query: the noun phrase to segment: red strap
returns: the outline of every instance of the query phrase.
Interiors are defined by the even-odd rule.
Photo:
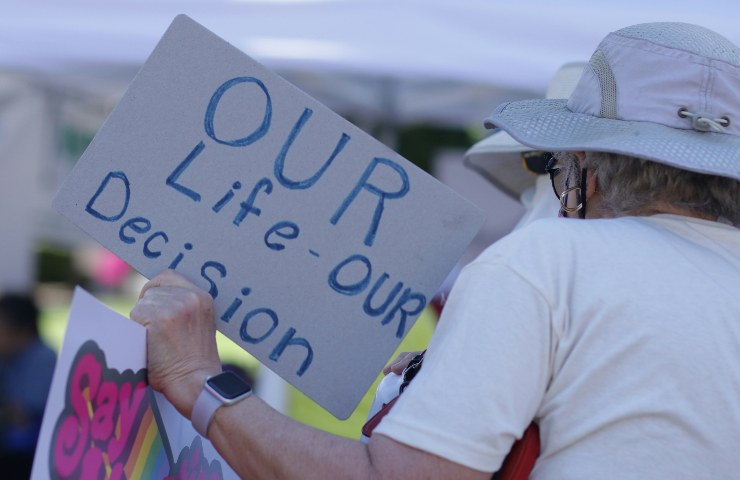
[[[524,480],[528,479],[540,452],[540,446],[539,429],[537,424],[533,422],[525,431],[521,439],[514,443],[501,468],[493,477],[497,480]]]
[[[366,437],[371,437],[373,431],[377,426],[385,415],[389,412],[400,396],[400,394],[392,399],[389,403],[383,405],[380,410],[363,425],[362,430],[362,434]]]

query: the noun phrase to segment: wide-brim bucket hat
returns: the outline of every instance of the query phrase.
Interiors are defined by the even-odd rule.
[[[740,179],[740,49],[719,34],[699,26],[683,23],[647,23],[632,26],[610,33],[599,45],[569,99],[545,99],[510,102],[500,105],[484,124],[489,128],[502,128],[516,140],[533,148],[549,151],[598,151],[618,153],[654,161],[691,171]]]
[[[523,192],[535,184],[537,174],[529,171],[522,166],[521,153],[533,149],[518,142],[503,130],[497,129],[492,134],[476,143],[466,151],[464,159],[465,165],[481,174],[500,190],[516,200],[520,199]],[[567,99],[575,88],[587,63],[583,62],[570,62],[560,67],[553,77],[548,86],[545,99]]]

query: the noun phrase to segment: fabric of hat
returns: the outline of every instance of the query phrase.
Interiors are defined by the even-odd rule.
[[[740,49],[719,34],[705,28],[685,23],[648,23],[631,26],[609,34],[598,46],[573,93],[568,100],[546,99],[511,102],[502,105],[485,121],[488,128],[500,127],[518,141],[534,148],[550,151],[599,151],[620,153],[650,160],[692,171],[740,179]]]
[[[523,193],[530,187],[534,185],[537,175],[524,169],[521,163],[520,153],[532,150],[530,147],[523,145],[515,140],[507,133],[501,130],[497,130],[489,136],[473,145],[465,154],[465,164],[482,175],[502,191],[516,200],[520,200]],[[553,99],[567,99],[575,87],[587,62],[572,62],[564,65],[558,70],[549,84],[546,94],[546,98]]]

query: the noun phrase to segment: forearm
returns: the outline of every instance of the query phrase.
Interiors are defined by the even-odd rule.
[[[218,407],[208,432],[212,443],[227,462],[243,478],[291,479],[332,478],[372,479],[376,478],[481,479],[490,476],[434,455],[394,441],[382,435],[374,435],[367,445],[305,426],[277,412],[253,395],[233,405]],[[193,407],[207,377],[221,372],[215,337],[214,317],[211,296],[174,271],[167,270],[144,285],[139,301],[131,313],[131,318],[147,328],[147,361],[149,382],[154,389],[163,393],[182,415],[191,419]]]
[[[271,408],[260,399],[253,396],[233,406],[219,409],[209,430],[209,436],[219,452],[242,478],[259,479],[354,479],[365,480],[402,478],[406,480],[427,479],[483,480],[490,477],[491,473],[476,471],[434,455],[397,442],[383,435],[374,435],[367,444],[334,435],[306,426],[283,415]]]
[[[209,437],[221,455],[242,478],[289,479],[295,478],[306,479],[346,478],[361,479],[376,478],[368,448],[362,443],[330,434],[302,424],[279,413],[258,398],[253,396],[235,405],[218,409],[209,430]]]
[[[276,411],[259,398],[253,395],[235,404],[218,408],[208,428],[208,437],[223,458],[241,478],[258,479],[280,479],[373,478],[368,448],[363,443],[334,435],[302,424]],[[207,376],[214,375],[218,370],[194,372],[173,385],[167,393],[168,400],[187,418],[191,418],[193,406]]]

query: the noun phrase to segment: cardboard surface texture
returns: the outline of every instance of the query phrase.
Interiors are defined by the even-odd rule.
[[[218,329],[338,418],[347,418],[479,229],[484,218],[479,209],[423,171],[191,19],[178,15],[55,197],[54,206],[61,213],[148,278],[173,267],[213,295]]]

